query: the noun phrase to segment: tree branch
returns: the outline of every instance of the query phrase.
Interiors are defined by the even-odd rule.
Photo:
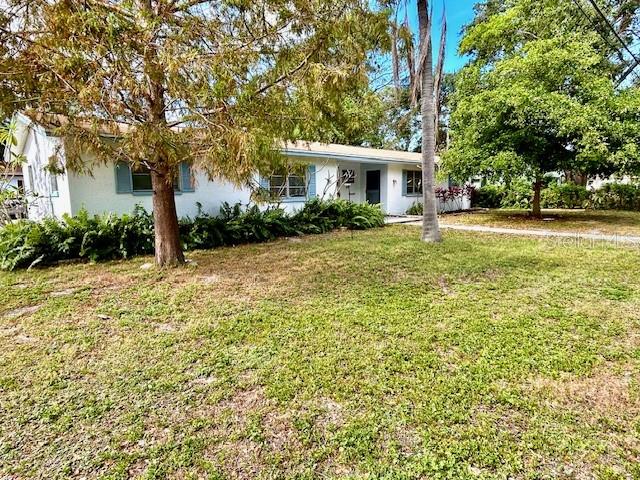
[[[319,46],[311,52],[301,61],[299,65],[292,70],[279,76],[276,80],[262,87],[254,94],[259,95],[282,82],[290,77],[305,67],[308,63],[312,56],[316,54],[319,50]]]

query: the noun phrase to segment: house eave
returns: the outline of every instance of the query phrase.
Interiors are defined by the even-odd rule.
[[[420,163],[402,159],[394,159],[390,158],[386,159],[336,153],[326,152],[320,152],[304,150],[290,149],[286,149],[281,152],[289,157],[300,158],[317,158],[357,163],[378,164],[418,165]]]

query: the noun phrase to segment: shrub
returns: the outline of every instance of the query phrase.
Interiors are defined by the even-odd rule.
[[[478,189],[475,189],[471,197],[472,207],[489,208],[498,208],[500,207],[505,196],[505,191],[504,187],[497,185],[485,185]]]
[[[423,206],[421,202],[415,202],[407,209],[406,214],[409,215],[423,215]]]
[[[557,208],[570,209],[581,208],[623,210],[640,210],[640,185],[613,183],[603,185],[600,189],[592,191],[587,190],[587,188],[570,182],[559,184],[549,181],[549,185],[541,191],[541,207],[546,208]],[[472,206],[486,208],[531,208],[533,193],[531,185],[524,180],[516,180],[507,186],[497,185],[486,185],[476,190],[472,195]]]
[[[551,184],[541,192],[541,206],[544,208],[559,208],[568,209],[583,208],[586,206],[589,195],[587,188],[570,182],[561,184]]]
[[[611,183],[603,185],[600,189],[591,192],[588,200],[586,203],[586,208],[599,209],[626,210],[640,210],[640,185]]]
[[[506,189],[500,205],[503,208],[519,208],[526,209],[531,208],[533,193],[532,185],[524,179],[516,179],[511,182]]]
[[[62,220],[48,219],[38,222],[24,220],[9,224],[0,230],[0,268],[7,270],[55,263],[62,260],[85,259],[96,261],[123,258],[152,253],[154,248],[154,236],[152,216],[139,206],[132,214],[119,216],[112,214],[90,217],[85,210],[73,217],[65,215]],[[379,207],[366,204],[356,204],[341,200],[322,201],[315,199],[310,201],[297,213],[290,215],[278,207],[260,210],[256,205],[242,210],[240,205],[223,205],[220,215],[216,217],[199,212],[195,218],[184,218],[180,220],[180,233],[184,248],[188,250],[214,248],[227,245],[269,241],[279,237],[313,233],[323,233],[337,228],[362,229],[384,226],[384,215]]]
[[[9,224],[0,230],[0,268],[10,270],[17,268],[29,267],[39,264],[49,264],[62,260],[85,258],[95,261],[119,258],[128,258],[134,255],[146,254],[153,252],[153,224],[152,217],[140,207],[136,207],[133,214],[119,217],[112,214],[90,217],[85,210],[74,217],[64,215],[62,220],[51,218],[38,222],[24,220]]]
[[[473,198],[475,190],[474,186],[468,185],[463,186],[439,187],[435,188],[435,196],[438,201],[437,205],[438,213],[442,213],[444,211],[450,211],[448,212],[458,211],[463,209],[464,201],[465,197],[469,197]],[[423,206],[421,202],[416,201],[404,212],[408,215],[423,215]]]

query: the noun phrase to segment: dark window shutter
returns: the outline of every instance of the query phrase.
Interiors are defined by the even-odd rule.
[[[407,170],[403,170],[402,173],[402,195],[405,196],[407,195],[407,189],[408,177],[407,179],[408,174]]]
[[[124,162],[117,162],[115,166],[116,184],[116,193],[132,193],[132,185],[131,170],[128,164]]]
[[[186,162],[182,162],[180,165],[180,169],[181,189],[182,192],[194,192],[195,188],[194,181],[190,164]]]
[[[259,180],[259,184],[262,189],[264,189],[268,190],[270,187],[270,182],[268,177],[266,177],[260,176]]]
[[[308,165],[307,176],[308,176],[307,183],[308,181],[307,196],[309,198],[316,198],[316,165]]]

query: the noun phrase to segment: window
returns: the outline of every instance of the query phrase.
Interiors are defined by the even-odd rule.
[[[405,195],[417,195],[422,194],[422,171],[405,171]]]
[[[59,195],[58,185],[57,176],[54,174],[50,174],[50,178],[51,194],[52,197],[58,197]]]
[[[131,183],[133,192],[148,192],[152,191],[152,186],[151,173],[148,167],[142,165],[131,169]],[[180,191],[180,187],[179,176],[174,177],[174,191]]]
[[[116,162],[115,168],[116,194],[134,194],[147,195],[153,191],[152,185],[151,172],[146,166],[141,165],[134,168],[124,162]],[[174,191],[177,193],[191,192],[195,191],[194,179],[192,172],[191,165],[186,162],[181,162],[173,182]]]
[[[269,179],[269,188],[272,196],[277,197],[291,197],[293,198],[306,196],[306,180],[304,176],[291,174],[289,175],[272,175]]]

